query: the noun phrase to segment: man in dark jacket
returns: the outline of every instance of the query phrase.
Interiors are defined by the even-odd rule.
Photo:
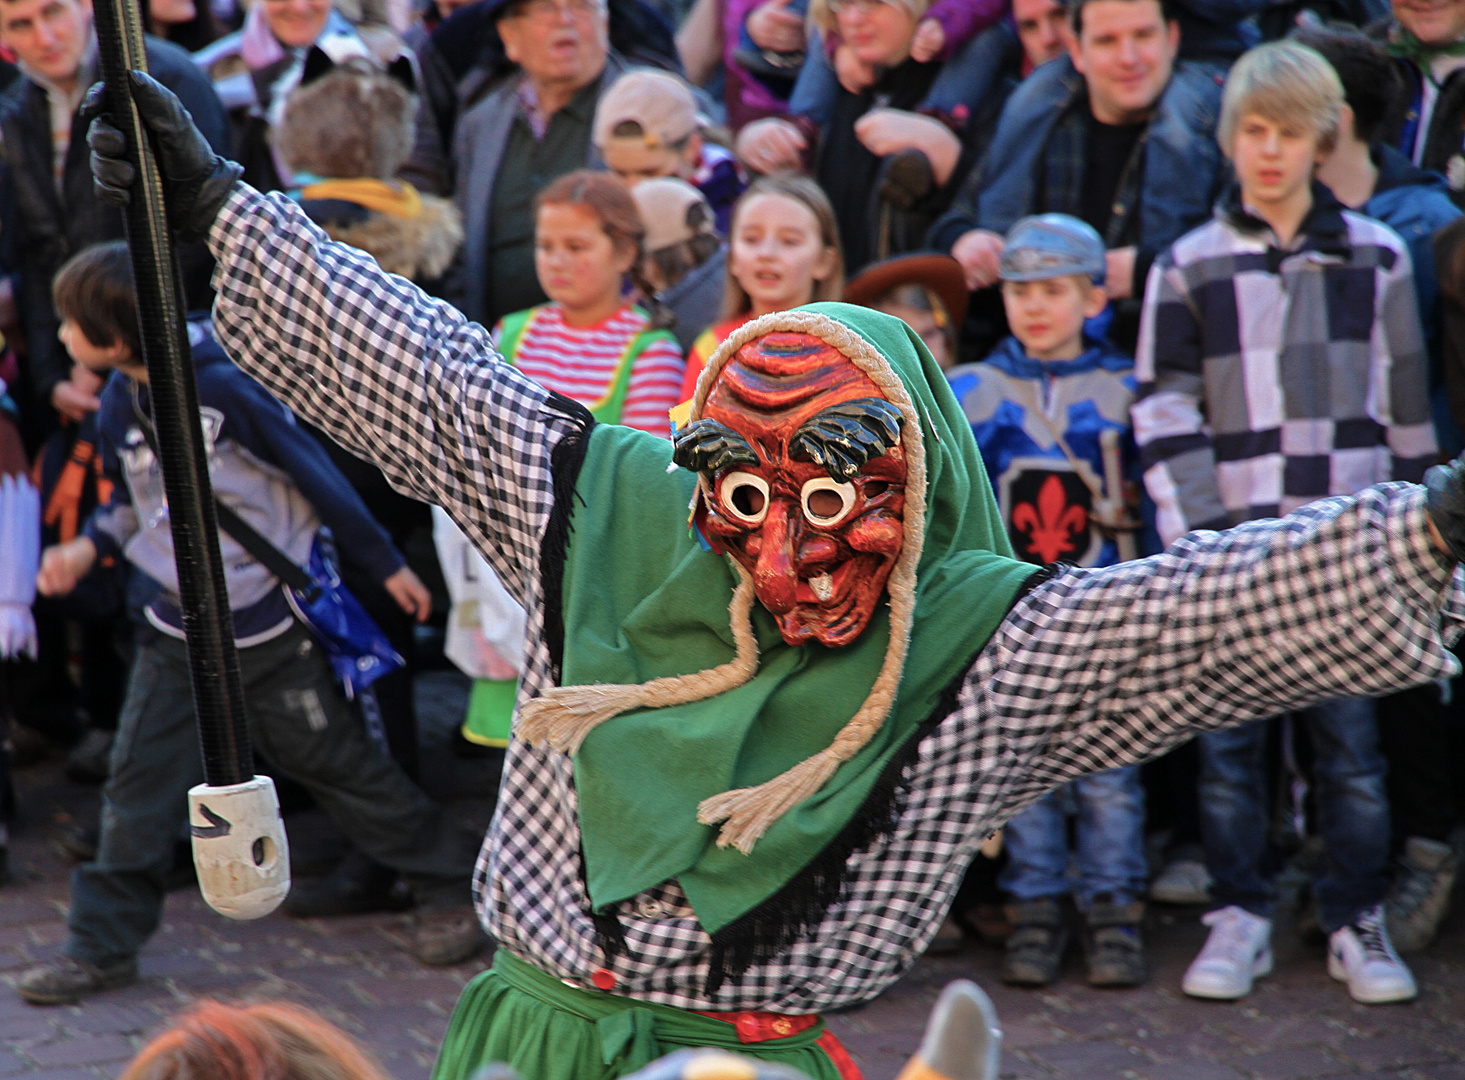
[[[1116,311],[1110,338],[1128,352],[1134,348],[1140,295],[1152,259],[1182,234],[1207,219],[1226,171],[1213,134],[1220,101],[1220,81],[1209,71],[1176,64],[1181,32],[1166,0],[1076,0],[1071,9],[1074,36],[1069,55],[1037,68],[1009,99],[983,168],[976,170],[952,208],[932,228],[930,245],[962,262],[970,289],[984,289],[995,283],[1003,235],[1021,216],[1050,212],[1067,213],[1086,221],[1103,236],[1109,250],[1107,287]]]
[[[22,75],[0,98],[0,125],[6,165],[0,187],[0,201],[14,227],[5,238],[7,266],[16,277],[17,302],[28,348],[24,373],[40,406],[41,428],[58,413],[76,420],[98,407],[97,400],[69,383],[70,360],[55,338],[59,324],[50,299],[51,280],[65,260],[88,245],[122,237],[122,215],[94,199],[83,123],[76,117],[84,93],[98,77],[91,0],[0,0],[0,42],[17,56]],[[146,39],[150,72],[179,96],[210,143],[221,153],[229,153],[227,116],[207,80],[183,49],[155,38]],[[192,306],[205,306],[211,262],[201,244],[180,251]]]

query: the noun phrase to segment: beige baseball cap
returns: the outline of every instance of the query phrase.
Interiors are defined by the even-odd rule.
[[[602,148],[613,141],[627,140],[649,148],[674,147],[696,132],[701,124],[696,102],[689,85],[670,73],[646,69],[638,69],[622,74],[600,98],[593,123],[593,137],[595,145]],[[612,134],[619,125],[633,121],[641,126],[641,134],[616,136]]]
[[[714,215],[704,196],[696,187],[681,179],[668,177],[641,181],[630,190],[646,229],[642,247],[649,253],[690,240],[699,235],[715,235]]]

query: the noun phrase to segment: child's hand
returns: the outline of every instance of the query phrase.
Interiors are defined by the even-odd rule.
[[[91,568],[97,557],[96,547],[90,538],[82,536],[66,543],[49,547],[43,552],[37,578],[37,589],[44,596],[63,596],[72,591],[80,580]]]
[[[807,142],[797,127],[785,119],[777,117],[766,117],[746,125],[737,136],[735,150],[737,157],[749,170],[763,175],[785,170],[795,170],[800,167],[803,153],[807,148]]]
[[[866,63],[858,59],[847,45],[840,43],[834,52],[833,65],[840,84],[849,93],[858,95],[875,82],[875,69],[873,64]]]
[[[101,402],[95,394],[85,390],[68,380],[64,380],[54,385],[51,396],[51,403],[58,412],[75,422],[81,422],[90,413],[99,410]]]
[[[423,583],[408,566],[403,565],[399,570],[384,580],[383,586],[402,611],[415,618],[419,622],[425,622],[431,612],[431,595]]]
[[[941,24],[933,18],[926,18],[919,23],[911,44],[911,57],[918,62],[925,63],[936,59],[946,46],[946,34]]]
[[[973,229],[960,237],[952,247],[951,254],[962,267],[968,289],[973,291],[990,286],[998,280],[1000,259],[1005,245],[1002,235],[987,230]]]

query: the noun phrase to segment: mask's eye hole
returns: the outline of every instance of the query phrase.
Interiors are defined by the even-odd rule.
[[[856,499],[855,489],[852,483],[839,483],[829,478],[816,478],[805,483],[802,489],[801,496],[805,517],[813,524],[825,526],[836,524],[846,516],[854,506]]]
[[[769,503],[769,487],[766,480],[748,472],[734,471],[723,477],[719,486],[720,502],[724,510],[735,519],[746,524],[757,524],[762,522],[766,515]]]
[[[889,490],[890,484],[885,481],[871,481],[863,485],[863,491],[867,500],[874,499],[884,494]]]

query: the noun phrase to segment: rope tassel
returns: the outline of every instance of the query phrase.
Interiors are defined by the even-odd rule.
[[[706,799],[698,807],[698,822],[708,825],[724,822],[717,841],[718,847],[734,846],[745,855],[750,854],[754,845],[780,816],[816,793],[828,780],[842,762],[832,748],[826,748],[774,778],[754,787],[731,790]]]
[[[522,741],[569,755],[577,753],[587,735],[604,721],[633,710],[685,704],[722,694],[749,681],[758,668],[758,646],[750,624],[754,592],[752,577],[739,567],[740,579],[729,607],[737,652],[731,661],[710,669],[685,675],[660,678],[644,684],[594,684],[552,688],[521,707],[515,732]]]
[[[916,572],[924,542],[926,511],[926,463],[921,422],[908,391],[875,346],[851,329],[825,315],[811,311],[777,312],[746,323],[721,344],[700,374],[691,417],[696,421],[719,373],[738,349],[759,337],[774,332],[806,332],[833,346],[871,379],[885,400],[899,407],[907,473],[902,548],[886,585],[890,616],[890,638],[882,665],[865,701],[828,747],[763,783],[716,794],[699,803],[697,818],[702,825],[722,824],[716,844],[748,854],[779,817],[818,792],[842,764],[853,758],[878,732],[894,706],[909,643],[916,596]],[[746,684],[757,672],[759,650],[750,619],[755,593],[750,573],[734,560],[740,578],[728,610],[737,653],[726,665],[637,685],[603,684],[556,687],[522,706],[514,733],[523,742],[573,755],[596,726],[624,712],[702,701]],[[699,496],[709,497],[706,475],[698,483]]]

